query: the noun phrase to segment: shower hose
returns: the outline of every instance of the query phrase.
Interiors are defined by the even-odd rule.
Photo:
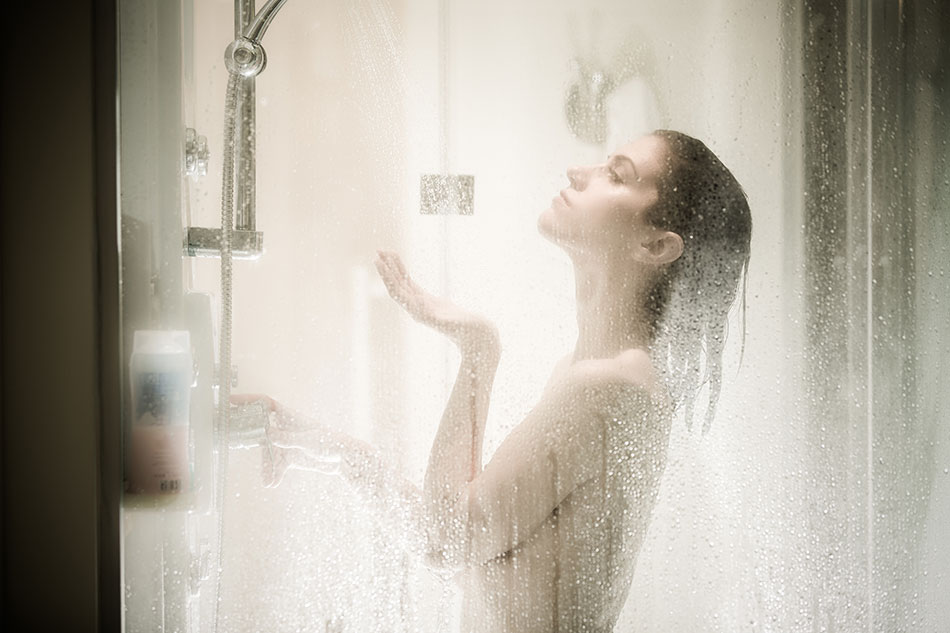
[[[213,631],[219,631],[219,611],[223,569],[222,560],[224,529],[224,506],[229,447],[228,439],[230,420],[232,305],[232,239],[234,207],[236,136],[238,124],[237,106],[241,101],[244,85],[244,78],[230,71],[225,101],[225,116],[221,207],[220,272],[221,311],[219,341],[219,384],[217,410],[214,431],[217,461],[217,468],[213,479],[215,496],[214,505],[217,522],[215,565],[215,591],[213,611]]]

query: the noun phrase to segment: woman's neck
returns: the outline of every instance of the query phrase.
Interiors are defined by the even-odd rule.
[[[575,270],[578,336],[573,358],[577,360],[597,358],[613,358],[625,350],[633,348],[647,349],[652,342],[653,330],[644,303],[644,278],[628,264],[620,265],[581,263],[575,262]]]

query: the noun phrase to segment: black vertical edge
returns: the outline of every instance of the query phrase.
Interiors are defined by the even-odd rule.
[[[6,523],[7,503],[5,492],[7,486],[5,457],[6,445],[6,420],[4,415],[5,405],[4,399],[5,379],[3,370],[5,355],[3,320],[5,297],[3,283],[3,266],[2,245],[4,241],[4,214],[11,212],[6,208],[6,200],[0,191],[0,627],[6,628],[8,616],[6,578],[7,563],[6,558],[7,542]],[[5,134],[5,104],[8,97],[5,82],[0,81],[0,141]],[[0,187],[5,187],[6,170],[5,155],[0,144]],[[17,10],[16,7],[5,16],[7,20],[15,19]]]
[[[947,137],[945,124],[940,132],[940,76],[945,76],[948,45],[948,4],[943,0],[906,0],[898,4],[877,1],[871,16],[874,124],[871,132],[874,161],[872,182],[873,208],[873,289],[871,300],[874,320],[872,357],[874,454],[874,586],[876,631],[902,630],[922,610],[920,561],[924,555],[925,531],[937,465],[933,446],[941,423],[922,412],[920,353],[926,337],[926,315],[921,316],[917,306],[933,300],[920,293],[919,276],[926,273],[927,259],[918,260],[921,227],[930,225],[932,214],[942,212],[937,188],[929,185]]]
[[[814,537],[816,582],[807,597],[819,627],[847,620],[863,627],[868,609],[868,583],[865,550],[869,537],[866,487],[857,482],[867,470],[867,435],[861,422],[867,385],[864,369],[866,336],[865,301],[867,266],[866,234],[867,180],[866,116],[860,116],[866,100],[863,4],[855,0],[805,0],[801,6],[802,30],[802,177],[804,364],[808,371],[803,381],[811,476],[824,484],[813,491],[815,501],[829,513],[812,513],[807,522]],[[850,586],[834,596],[826,591],[842,568],[853,572]]]
[[[3,518],[2,522],[3,602],[0,625],[3,631],[85,631],[97,629],[98,543],[99,536],[98,443],[99,409],[98,342],[99,320],[95,213],[94,70],[94,0],[78,0],[66,3],[7,3],[3,23],[9,27],[5,64],[0,83],[3,98],[0,113],[0,201],[2,302]]]
[[[813,368],[813,378],[807,382],[809,408],[819,407],[810,417],[834,415],[828,408],[829,402],[841,407],[845,398],[838,379],[847,369],[847,338],[839,331],[847,322],[849,307],[847,269],[839,255],[846,251],[847,230],[848,154],[847,142],[848,84],[847,61],[845,54],[847,38],[847,2],[843,0],[806,0],[802,11],[803,135],[802,141],[804,198],[803,204],[805,299],[805,333],[806,357]]]
[[[98,471],[97,622],[99,631],[119,631],[121,627],[121,583],[119,513],[121,497],[120,402],[121,385],[119,240],[118,235],[117,126],[117,88],[118,84],[116,0],[93,0],[94,50],[94,93],[95,193],[98,266],[99,407],[100,411]]]

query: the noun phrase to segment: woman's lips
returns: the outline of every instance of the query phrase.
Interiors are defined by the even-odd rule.
[[[560,191],[558,196],[554,198],[555,202],[559,200],[564,206],[570,206],[568,201],[566,195],[565,196],[566,189]]]

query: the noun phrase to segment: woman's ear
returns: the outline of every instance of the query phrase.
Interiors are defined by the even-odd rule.
[[[684,245],[682,238],[679,234],[669,231],[655,230],[643,238],[640,245],[638,260],[655,265],[663,265],[671,263],[680,257],[683,253]]]

